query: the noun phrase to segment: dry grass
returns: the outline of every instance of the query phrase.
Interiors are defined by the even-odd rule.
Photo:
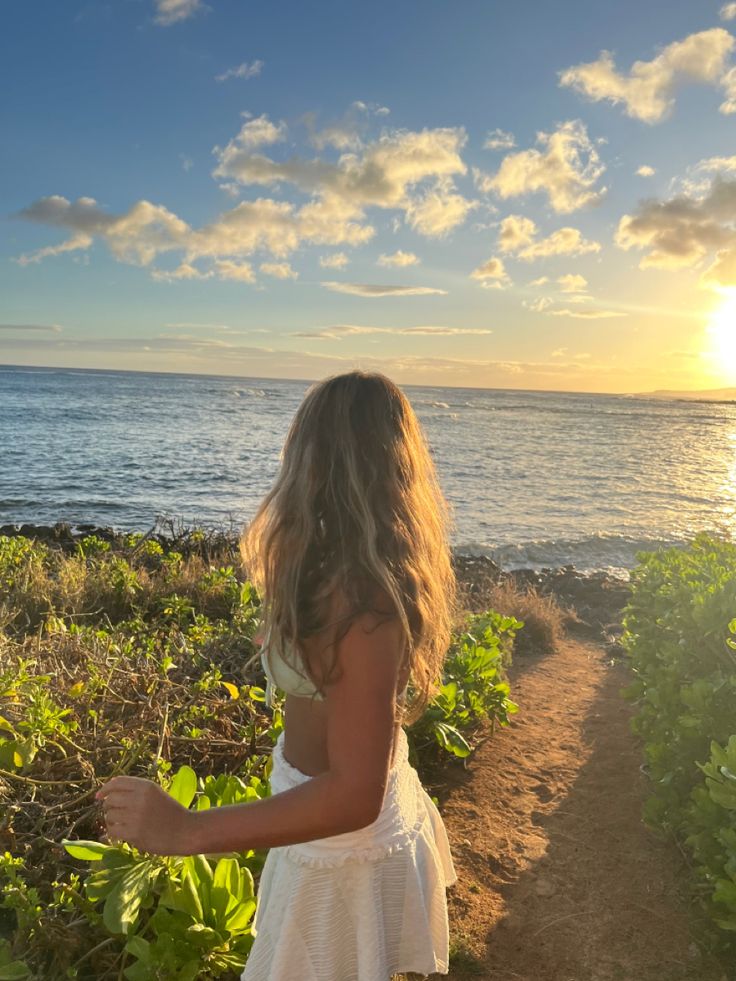
[[[476,581],[468,585],[459,580],[458,585],[459,603],[463,610],[476,613],[491,609],[503,614],[513,616],[524,622],[524,627],[517,635],[514,642],[514,653],[521,655],[532,653],[541,655],[553,653],[558,650],[565,633],[565,622],[577,616],[571,609],[560,605],[554,596],[541,594],[531,585],[520,587],[510,578],[502,576],[496,582],[489,577],[480,582]]]

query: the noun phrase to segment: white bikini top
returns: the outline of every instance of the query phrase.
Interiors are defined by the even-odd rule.
[[[314,698],[320,701],[324,700],[324,696],[305,672],[303,664],[298,654],[294,654],[294,664],[291,651],[287,659],[271,641],[270,630],[261,647],[261,661],[267,681],[265,700],[268,707],[274,707],[274,690],[278,688],[286,693],[297,697]],[[408,686],[408,681],[399,698],[400,702],[405,697]]]

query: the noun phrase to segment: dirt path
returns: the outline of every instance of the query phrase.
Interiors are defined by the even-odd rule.
[[[689,914],[683,860],[673,845],[661,842],[641,821],[641,804],[647,792],[640,749],[628,726],[632,710],[618,692],[630,680],[627,665],[612,662],[602,647],[592,642],[568,639],[558,653],[544,657],[518,657],[512,672],[512,695],[522,708],[507,729],[499,730],[482,744],[466,769],[453,769],[446,786],[438,790],[460,880],[448,892],[453,948],[449,981],[653,981],[727,981],[723,969],[699,955],[692,938],[693,920]]]

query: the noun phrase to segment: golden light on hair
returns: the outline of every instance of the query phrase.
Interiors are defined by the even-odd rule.
[[[335,652],[333,664],[322,679],[327,684],[337,660],[337,646],[357,617],[380,606],[402,623],[413,694],[401,710],[405,724],[416,720],[436,693],[456,611],[455,577],[451,562],[448,535],[451,511],[441,491],[424,433],[406,396],[390,379],[379,373],[358,370],[332,376],[311,386],[293,418],[284,446],[279,475],[240,539],[244,569],[262,597],[264,629],[279,650],[293,648],[337,622],[342,626],[328,646]]]

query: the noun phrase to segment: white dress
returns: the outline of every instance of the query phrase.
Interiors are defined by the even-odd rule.
[[[381,812],[375,822],[357,831],[270,849],[261,873],[253,931],[255,939],[240,981],[389,981],[390,974],[408,972],[448,974],[449,935],[446,888],[457,880],[445,827],[437,808],[421,784],[417,771],[409,762],[407,735],[402,729]],[[271,794],[282,792],[312,778],[289,764],[283,756],[283,730],[272,754]]]

